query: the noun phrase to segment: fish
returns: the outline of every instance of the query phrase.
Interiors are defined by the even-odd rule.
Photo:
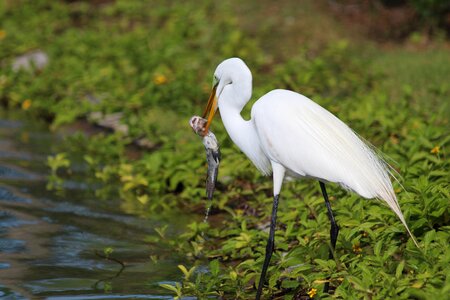
[[[204,128],[206,124],[207,120],[198,116],[194,116],[190,119],[189,123],[194,132],[202,138],[202,142],[204,146],[206,153],[206,158],[208,167],[206,181],[206,195],[209,200],[212,200],[214,191],[216,186],[218,173],[221,157],[220,149],[219,144],[216,137],[210,129],[207,133],[204,132]]]

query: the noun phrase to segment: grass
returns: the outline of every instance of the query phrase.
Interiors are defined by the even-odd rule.
[[[448,96],[448,86],[443,79],[450,73],[450,57],[445,49],[437,49],[421,51],[398,49],[384,51],[374,59],[373,68],[375,72],[386,74],[390,80],[384,80],[381,88],[391,92],[390,96],[394,99],[404,93],[414,94],[415,106],[422,111],[436,112],[443,107],[446,111],[443,112],[443,116],[448,115],[448,104],[442,99]]]
[[[49,188],[58,189],[81,154],[87,181],[96,183],[99,198],[117,191],[126,205],[155,213],[171,210],[198,212],[198,221],[186,225],[186,232],[175,240],[166,240],[163,233],[157,242],[185,254],[191,261],[192,266],[180,266],[179,284],[164,286],[178,296],[194,295],[200,299],[210,296],[243,299],[252,299],[263,260],[271,205],[271,180],[260,175],[231,142],[218,119],[212,127],[220,141],[223,156],[210,224],[203,223],[205,160],[202,146],[187,124],[189,117],[202,111],[209,93],[212,73],[217,64],[226,57],[241,56],[254,73],[254,100],[273,88],[290,88],[309,96],[335,114],[387,155],[403,179],[395,187],[402,210],[421,247],[416,248],[393,213],[378,201],[366,201],[331,184],[329,194],[341,230],[336,249],[336,260],[328,260],[329,223],[317,183],[312,181],[286,182],[279,208],[279,223],[276,235],[276,250],[269,269],[265,294],[276,298],[395,299],[443,299],[450,290],[448,266],[450,260],[448,127],[449,67],[448,42],[439,42],[425,50],[403,45],[386,46],[374,43],[335,20],[322,3],[285,1],[276,7],[269,1],[239,5],[206,1],[92,1],[3,1],[0,5],[0,101],[7,109],[22,110],[27,117],[46,120],[52,130],[86,117],[92,112],[123,112],[122,123],[129,127],[128,134],[102,132],[90,137],[78,133],[59,145],[60,151],[49,159],[50,175]],[[49,55],[50,64],[42,70],[13,72],[10,67],[16,56],[41,48]],[[157,146],[132,158],[129,150],[134,140],[143,136]],[[320,292],[327,277],[333,289],[329,296]]]

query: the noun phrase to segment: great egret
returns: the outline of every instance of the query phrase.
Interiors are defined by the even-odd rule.
[[[207,133],[217,109],[220,109],[222,121],[229,135],[233,141],[263,174],[268,175],[273,174],[273,189],[274,197],[269,236],[262,270],[259,281],[256,299],[260,299],[264,280],[274,247],[274,236],[279,196],[284,176],[313,178],[319,181],[331,224],[330,236],[331,240],[330,258],[332,258],[339,230],[333,215],[325,186],[325,182],[335,182],[365,198],[376,198],[384,200],[400,219],[416,245],[417,244],[406,223],[400,208],[390,180],[388,167],[350,128],[331,113],[305,96],[291,91],[279,89],[270,92],[260,98],[252,107],[250,120],[244,120],[240,113],[252,96],[252,75],[246,64],[240,58],[230,58],[219,64],[214,73],[214,85],[203,116],[208,118],[203,132]],[[328,292],[327,283],[323,291]]]

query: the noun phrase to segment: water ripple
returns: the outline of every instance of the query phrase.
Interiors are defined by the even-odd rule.
[[[16,195],[8,189],[4,187],[0,186],[0,201],[14,202],[23,203],[28,203],[28,204],[32,203],[32,200],[28,198],[26,198]]]

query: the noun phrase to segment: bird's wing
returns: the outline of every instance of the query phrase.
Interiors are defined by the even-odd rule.
[[[418,245],[408,227],[401,211],[389,177],[390,173],[386,163],[379,158],[349,127],[328,111],[303,95],[285,90],[276,90],[267,94],[256,102],[252,109],[252,118],[263,150],[270,160],[277,162],[289,170],[301,176],[312,177],[320,180],[335,182],[346,188],[354,191],[365,198],[377,198],[385,201],[401,220],[416,245]]]
[[[252,111],[252,117],[265,154],[272,160],[281,164],[291,171],[301,176],[312,177],[325,181],[336,182],[366,198],[380,197],[380,194],[392,190],[392,186],[384,164],[377,156],[349,127],[328,111],[303,95],[285,90],[275,90],[265,95],[254,104]]]

